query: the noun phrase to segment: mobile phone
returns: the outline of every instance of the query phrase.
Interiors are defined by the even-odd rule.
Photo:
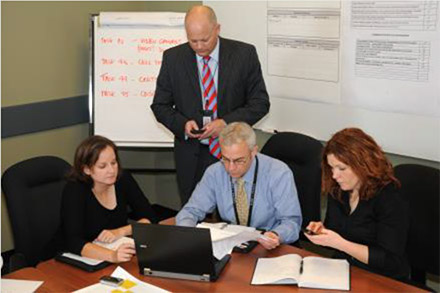
[[[311,235],[319,235],[311,230],[305,228],[301,228],[301,231],[306,234]]]
[[[233,248],[233,252],[240,253],[244,253],[242,254],[248,253],[254,249],[258,244],[258,242],[256,241],[247,241]]]
[[[114,287],[118,287],[122,284],[124,280],[121,278],[114,277],[106,275],[107,276],[102,276],[100,279],[100,283],[102,284],[109,285]]]
[[[205,130],[203,129],[191,129],[190,133],[191,132],[193,134],[200,134],[204,133]]]

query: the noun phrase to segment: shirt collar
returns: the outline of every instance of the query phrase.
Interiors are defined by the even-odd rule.
[[[209,56],[218,64],[219,60],[219,50],[220,40],[218,37],[216,47],[214,49],[210,54]],[[203,62],[203,57],[202,57],[197,54],[196,55],[197,61],[199,62]]]
[[[242,177],[245,182],[245,183],[252,182],[253,182],[254,175],[255,171],[256,161],[255,156],[252,160],[252,162],[249,169],[248,170]]]

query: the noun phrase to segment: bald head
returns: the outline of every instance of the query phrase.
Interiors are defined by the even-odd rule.
[[[216,16],[214,12],[210,7],[202,5],[198,5],[191,8],[187,13],[185,19],[185,27],[189,44],[196,54],[203,57],[209,55],[215,48],[217,44],[218,36],[220,32],[220,26],[217,22]]]
[[[185,27],[187,27],[187,25],[202,22],[209,25],[214,26],[217,24],[217,19],[215,13],[211,7],[202,5],[196,5],[198,6],[194,6],[187,11],[185,18]]]

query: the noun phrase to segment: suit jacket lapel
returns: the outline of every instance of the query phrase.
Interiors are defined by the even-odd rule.
[[[195,54],[192,50],[188,44],[187,50],[185,50],[185,54],[184,58],[186,73],[188,74],[190,82],[194,91],[194,96],[195,98],[196,96],[199,107],[201,108],[202,102],[202,98],[199,80],[197,63]]]
[[[230,50],[227,45],[227,41],[222,38],[218,38],[220,39],[219,58],[218,81],[218,93],[217,98],[218,110],[220,117],[224,113],[223,108],[224,102],[220,102],[224,97],[227,80],[230,75],[228,73],[232,67],[230,63],[231,60],[230,55]]]

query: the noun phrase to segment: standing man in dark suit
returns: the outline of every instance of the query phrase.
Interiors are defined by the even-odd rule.
[[[221,156],[218,140],[218,135],[228,122],[243,121],[253,125],[268,113],[270,104],[255,47],[249,44],[244,43],[219,37],[220,28],[213,10],[207,6],[194,6],[187,13],[185,19],[185,26],[188,42],[169,49],[164,52],[162,64],[157,81],[156,91],[151,108],[157,120],[166,126],[175,135],[174,150],[177,173],[177,178],[182,204],[186,203],[199,180],[208,166],[218,161]]]

